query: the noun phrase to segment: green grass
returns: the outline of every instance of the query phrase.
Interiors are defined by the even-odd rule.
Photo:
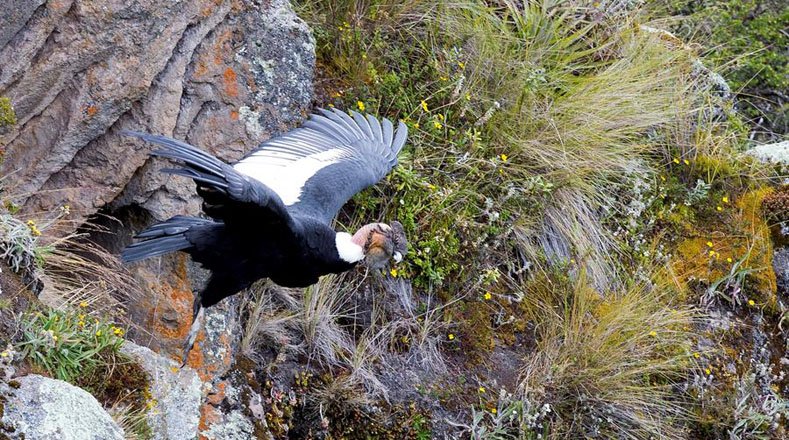
[[[34,366],[41,369],[56,378],[69,382],[74,383],[81,377],[101,367],[113,362],[123,342],[123,330],[120,328],[77,311],[61,311],[51,310],[46,313],[37,312],[23,317],[23,337],[16,349]]]
[[[620,245],[601,224],[600,211],[619,213],[624,209],[616,204],[616,192],[632,184],[623,176],[635,170],[645,175],[654,172],[647,162],[656,156],[671,157],[669,140],[678,122],[697,118],[702,93],[692,72],[693,52],[666,44],[661,35],[638,28],[638,13],[598,16],[572,2],[500,2],[497,7],[478,2],[412,2],[404,7],[398,3],[345,1],[304,3],[299,11],[317,31],[319,65],[325,77],[327,103],[356,108],[362,101],[366,110],[407,121],[411,136],[399,167],[384,185],[357,196],[341,222],[350,228],[369,218],[397,218],[405,225],[413,250],[403,271],[420,288],[438,290],[446,299],[479,276],[479,272],[496,269],[505,274],[522,272],[524,261],[513,254],[513,245],[533,265],[546,261],[553,263],[574,259],[585,262],[590,277],[600,286],[612,281],[619,269]]]
[[[749,121],[757,140],[778,140],[789,131],[789,105],[785,92],[789,86],[789,77],[786,73],[789,57],[785,49],[789,43],[789,36],[786,32],[786,24],[789,19],[789,7],[785,2],[774,0],[765,1],[745,0],[708,0],[702,1],[665,0],[648,4],[655,14],[677,16],[671,27],[683,38],[699,43],[700,51],[707,63],[720,68],[731,88],[737,95],[740,111]]]
[[[700,64],[696,47],[665,31],[641,11],[584,1],[408,2],[346,0],[339,2],[303,2],[297,9],[316,32],[321,104],[363,110],[407,122],[410,135],[398,168],[381,184],[356,196],[339,217],[340,227],[351,229],[369,221],[396,219],[404,224],[412,249],[397,275],[412,280],[417,307],[425,308],[424,294],[437,299],[442,322],[429,332],[433,337],[450,332],[460,340],[465,361],[473,365],[494,347],[514,338],[511,328],[490,323],[511,314],[513,329],[536,327],[537,348],[525,357],[520,393],[500,400],[496,413],[487,407],[476,410],[467,429],[481,438],[590,436],[645,438],[651,436],[679,438],[685,423],[693,424],[686,397],[672,393],[671,386],[688,378],[692,314],[681,303],[700,299],[672,269],[675,247],[689,235],[710,233],[729,218],[733,235],[741,217],[724,197],[733,199],[758,187],[772,175],[750,161],[736,158],[747,143],[748,128],[720,88],[717,75]],[[402,316],[383,326],[400,329],[409,328]],[[454,343],[436,351],[439,360]],[[655,275],[650,268],[667,267]]]

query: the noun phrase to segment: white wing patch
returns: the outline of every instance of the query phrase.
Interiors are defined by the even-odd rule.
[[[259,181],[277,193],[286,206],[293,205],[299,201],[305,183],[320,170],[332,164],[337,163],[349,155],[347,149],[335,148],[329,150],[321,151],[305,156],[283,151],[262,150],[255,153],[233,165],[235,170]]]

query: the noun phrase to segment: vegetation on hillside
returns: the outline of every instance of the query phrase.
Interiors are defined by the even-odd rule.
[[[468,0],[460,1],[300,1],[298,11],[314,30],[318,62],[317,103],[404,120],[411,134],[398,166],[384,182],[356,196],[342,211],[337,226],[348,230],[373,220],[401,220],[411,247],[403,263],[383,272],[358,271],[324,278],[309,289],[282,289],[264,281],[252,287],[243,300],[244,329],[241,364],[266,397],[265,428],[276,438],[441,438],[444,434],[476,439],[600,438],[781,438],[787,434],[789,394],[784,364],[789,326],[785,292],[779,293],[772,265],[774,247],[787,244],[779,229],[789,221],[789,190],[776,171],[740,154],[748,148],[754,115],[732,98],[751,84],[784,89],[786,56],[769,48],[787,38],[776,26],[786,10],[776,6],[739,27],[713,26],[709,41],[721,51],[697,46],[698,28],[729,18],[736,23],[751,4],[740,0],[704,2],[730,14],[714,14],[686,3],[666,2],[646,12],[636,2]],[[78,240],[49,241],[46,231],[60,219],[20,219],[15,206],[7,203],[0,214],[2,258],[17,272],[45,270],[67,295],[62,309],[27,312],[7,355],[28,359],[29,367],[77,383],[101,396],[109,407],[119,374],[134,378],[140,388],[118,417],[137,427],[130,430],[145,439],[146,378],[117,353],[122,338],[116,291],[128,283],[110,257],[100,261],[78,258],[86,252]],[[729,85],[712,69],[739,57],[754,40],[765,47],[735,69],[721,69]],[[691,14],[681,25],[663,20],[673,10]]]
[[[783,1],[727,0],[711,1],[663,0],[649,4],[659,14],[677,18],[670,21],[671,29],[684,39],[702,44],[701,52],[706,62],[720,69],[733,91],[737,94],[738,110],[753,126],[752,137],[760,141],[777,140],[789,133],[789,97],[786,93],[789,88],[789,78],[787,63],[787,48],[789,44],[789,34],[786,30],[789,22],[789,6]]]

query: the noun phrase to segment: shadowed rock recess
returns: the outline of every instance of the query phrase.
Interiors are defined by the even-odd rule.
[[[65,0],[57,1],[20,1],[0,12],[0,95],[11,99],[19,123],[0,132],[0,149],[5,157],[0,167],[6,191],[27,215],[68,205],[74,229],[88,222],[106,227],[107,233],[93,233],[93,239],[115,253],[131,241],[132,232],[176,214],[195,214],[200,210],[191,180],[170,178],[156,171],[165,164],[148,159],[151,146],[119,135],[120,130],[129,129],[168,135],[202,147],[226,160],[235,160],[264,140],[300,122],[313,96],[314,41],[307,26],[296,16],[287,1],[206,0],[165,2],[148,1]],[[176,354],[188,329],[193,290],[200,278],[184,257],[173,257],[134,268],[149,293],[129,307],[132,320],[143,327],[130,336],[158,351]],[[198,354],[201,361],[211,362],[212,353]],[[220,344],[230,345],[225,327]],[[207,368],[214,373],[223,366]]]

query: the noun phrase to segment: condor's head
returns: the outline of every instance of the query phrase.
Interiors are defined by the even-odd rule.
[[[391,224],[381,223],[374,223],[368,224],[359,229],[353,236],[343,233],[337,233],[337,248],[341,258],[349,262],[359,262],[363,260],[364,264],[372,268],[381,268],[387,266],[392,259],[396,264],[402,260],[407,251],[407,241],[402,224],[394,220]]]

